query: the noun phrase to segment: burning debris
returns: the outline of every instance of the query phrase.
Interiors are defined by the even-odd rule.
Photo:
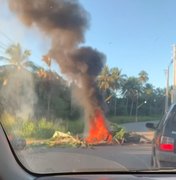
[[[101,141],[105,141],[109,143],[112,141],[112,137],[108,130],[106,123],[104,119],[103,111],[101,99],[97,97],[101,95],[97,92],[96,81],[97,76],[101,71],[105,62],[105,55],[90,47],[81,47],[80,44],[84,42],[84,31],[88,28],[89,24],[89,15],[81,5],[77,1],[69,0],[28,0],[26,4],[26,0],[9,0],[9,6],[12,12],[16,13],[18,17],[25,25],[29,27],[34,26],[38,28],[43,36],[48,36],[51,40],[51,47],[46,57],[49,57],[55,60],[58,64],[60,68],[62,73],[72,80],[77,83],[79,87],[79,92],[76,88],[73,93],[77,99],[77,103],[84,109],[84,113],[85,119],[88,123],[89,127],[89,136],[85,139],[87,143],[100,143]]]
[[[92,145],[105,145],[110,144],[115,145],[132,144],[147,143],[151,143],[151,141],[145,137],[141,135],[131,132],[125,132],[125,130],[124,129],[119,127],[117,131],[112,132],[111,134],[107,131],[105,127],[102,127],[97,129],[97,131],[95,131],[95,129],[90,129],[91,133],[89,135],[86,139],[80,138],[82,137],[72,135],[70,132],[65,133],[60,131],[55,131],[54,135],[50,139],[44,140],[33,140],[35,141],[28,140],[27,143],[28,146],[47,146],[52,147],[56,146],[63,147],[68,147],[83,148],[92,147]],[[97,124],[101,124],[102,118],[100,113],[98,119]],[[102,128],[103,129],[102,131],[98,130]],[[97,125],[94,125],[93,128]]]
[[[90,122],[89,134],[87,138],[84,140],[89,144],[96,144],[104,142],[111,143],[112,143],[112,136],[109,132],[107,127],[105,121],[103,114],[101,111],[102,110],[96,110],[95,115],[91,121]]]
[[[86,143],[83,141],[82,141],[77,137],[72,136],[68,131],[68,133],[64,133],[59,131],[56,131],[51,139],[48,144],[51,146],[59,145],[64,146],[80,147],[86,147]]]

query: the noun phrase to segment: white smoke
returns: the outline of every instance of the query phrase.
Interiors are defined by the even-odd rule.
[[[12,70],[14,71],[9,72],[7,76],[6,77],[6,84],[3,85],[0,92],[2,103],[4,110],[8,112],[15,113],[16,118],[27,119],[33,116],[34,112],[34,106],[37,100],[36,93],[35,95],[35,90],[34,86],[32,73],[31,73],[28,71],[23,69],[19,69],[15,67],[16,68]]]

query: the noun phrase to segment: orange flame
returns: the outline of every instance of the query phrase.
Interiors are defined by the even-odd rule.
[[[40,71],[39,69],[37,73],[40,78],[45,78],[43,79],[47,78],[48,75],[47,74],[43,69],[40,69]]]
[[[109,132],[104,118],[103,114],[100,110],[96,110],[95,113],[95,115],[93,119],[91,119],[90,124],[89,134],[87,138],[84,140],[89,144],[97,144],[103,142],[111,143],[112,141],[112,136]]]

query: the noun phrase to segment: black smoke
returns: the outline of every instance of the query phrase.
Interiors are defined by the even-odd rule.
[[[96,80],[97,76],[101,71],[104,65],[105,61],[105,55],[94,49],[90,47],[80,47],[80,44],[84,42],[85,38],[84,35],[89,26],[89,15],[84,8],[80,5],[78,1],[74,0],[9,0],[9,6],[11,11],[15,13],[22,22],[27,26],[36,26],[41,32],[44,36],[48,36],[51,40],[51,47],[49,52],[46,53],[57,62],[63,74],[78,84],[79,88],[79,92],[75,91],[74,93],[80,105],[84,108],[86,116],[91,116],[95,111],[95,109],[100,107],[99,98],[97,94]]]

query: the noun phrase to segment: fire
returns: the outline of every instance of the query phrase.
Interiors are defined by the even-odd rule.
[[[111,143],[112,141],[112,136],[109,132],[107,126],[102,112],[100,111],[102,110],[96,110],[95,113],[95,115],[90,121],[89,135],[88,136],[85,140],[88,144],[97,144],[103,142]]]

